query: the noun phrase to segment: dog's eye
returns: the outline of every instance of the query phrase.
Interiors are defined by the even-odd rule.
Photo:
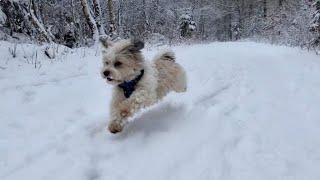
[[[118,61],[114,63],[114,66],[117,67],[121,65],[122,65],[122,63]]]
[[[108,65],[108,62],[105,62],[105,65]]]

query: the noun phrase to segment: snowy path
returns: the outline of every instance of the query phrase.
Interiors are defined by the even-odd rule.
[[[208,45],[199,45],[174,48],[179,62],[187,69],[189,89],[185,94],[170,94],[160,103],[138,114],[121,135],[111,135],[106,130],[110,87],[99,77],[100,57],[95,56],[96,50],[89,50],[84,58],[82,52],[70,54],[67,61],[43,64],[42,68],[38,71],[19,61],[12,60],[7,64],[8,57],[3,49],[4,62],[0,62],[0,66],[7,69],[0,71],[0,180],[68,180],[72,179],[83,180],[132,180],[143,179],[162,180],[193,179],[210,180],[242,180],[299,179],[320,180],[320,92],[320,57],[310,53],[291,48],[244,42],[242,43],[215,43]],[[145,51],[146,56],[150,59],[155,51]]]

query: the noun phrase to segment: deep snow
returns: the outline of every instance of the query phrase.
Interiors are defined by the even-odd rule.
[[[252,180],[301,179],[316,180],[320,179],[320,77],[320,56],[298,49],[246,42],[230,43],[216,43],[205,45],[182,46],[173,48],[177,56],[177,61],[185,67],[188,77],[188,92],[183,94],[170,93],[162,102],[137,114],[122,134],[112,135],[106,131],[108,116],[108,106],[111,94],[110,87],[100,78],[100,65],[101,59],[99,49],[80,49],[67,52],[61,47],[56,59],[52,61],[45,58],[39,50],[37,59],[39,63],[37,69],[30,63],[35,59],[35,51],[45,48],[29,45],[18,45],[18,57],[13,60],[8,52],[11,43],[0,42],[0,180],[7,180],[136,180],[140,179],[165,180],[192,180],[196,179],[207,180]],[[156,49],[143,51],[149,60],[156,53]],[[29,65],[23,56],[28,57]]]

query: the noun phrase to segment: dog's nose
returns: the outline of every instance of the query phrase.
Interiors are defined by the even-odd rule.
[[[103,73],[105,77],[109,76],[110,72],[110,71],[107,70],[103,72]]]

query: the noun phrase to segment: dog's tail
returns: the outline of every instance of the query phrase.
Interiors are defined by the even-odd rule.
[[[170,61],[175,62],[176,59],[175,56],[174,52],[170,49],[165,49],[156,54],[153,60],[156,61],[161,60],[166,61]]]

